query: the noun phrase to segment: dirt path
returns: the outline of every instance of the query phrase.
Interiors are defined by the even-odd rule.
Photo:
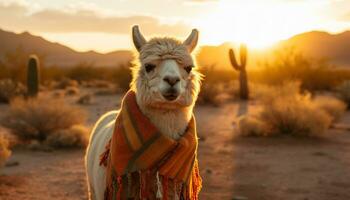
[[[199,150],[199,157],[201,172],[203,179],[203,188],[201,194],[201,199],[230,199],[277,200],[281,199],[290,200],[300,199],[305,200],[345,200],[350,199],[350,131],[329,130],[334,133],[332,137],[319,140],[283,137],[277,138],[242,138],[234,137],[233,124],[238,108],[237,104],[230,104],[219,108],[198,106],[196,112],[200,139]],[[42,200],[46,199],[55,200],[78,200],[87,199],[86,194],[85,174],[84,169],[84,150],[69,150],[49,152],[15,151],[10,161],[19,161],[20,165],[13,167],[6,167],[1,171],[0,182],[0,200]],[[95,113],[110,109],[115,106],[115,102],[105,97],[96,100],[103,101],[104,108],[97,105],[88,107],[89,111]],[[350,120],[350,113],[347,113],[342,122],[349,124]],[[98,114],[90,116],[89,121],[94,121]]]

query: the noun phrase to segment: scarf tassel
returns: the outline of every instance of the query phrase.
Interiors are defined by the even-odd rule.
[[[159,175],[159,173],[157,170],[156,178],[157,186],[157,190],[156,197],[157,199],[161,199],[163,198],[162,189],[163,189],[162,186]]]
[[[104,200],[108,200],[111,199],[115,200],[119,200],[121,199],[122,185],[122,177],[120,176],[116,177],[118,178],[113,178],[112,180],[112,184],[109,186],[107,186],[104,195]]]
[[[162,180],[163,184],[162,182],[163,192],[163,200],[167,200],[168,198],[168,177],[163,177]]]
[[[132,183],[132,177],[131,173],[128,173],[127,176],[127,187],[128,185],[127,196],[128,198],[132,198],[132,195],[131,197],[132,193],[131,189]]]
[[[116,198],[117,200],[121,200],[122,190],[122,185],[123,187],[122,182],[122,178],[123,177],[119,176],[117,178],[117,186],[118,184],[117,188],[114,189],[114,191],[117,191],[117,195]]]
[[[180,200],[181,191],[182,189],[182,184],[180,183],[174,182],[174,200]]]
[[[149,194],[148,196],[147,186],[147,182],[149,174],[149,171],[144,172],[144,173],[140,171],[139,170],[140,185],[139,190],[140,188],[139,195],[141,200],[148,199]]]

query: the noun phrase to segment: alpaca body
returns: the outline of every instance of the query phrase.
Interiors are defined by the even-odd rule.
[[[86,158],[87,175],[89,191],[89,195],[91,200],[103,200],[106,182],[105,166],[100,166],[100,156],[105,150],[106,145],[111,138],[112,137],[115,125],[115,121],[119,111],[110,111],[102,116],[97,122],[94,127],[90,137],[89,145],[87,149]],[[187,121],[187,113],[183,111],[173,112],[159,111],[148,111],[149,113],[144,115],[149,117],[150,121],[156,125],[159,130],[170,138],[177,139],[180,137],[185,130],[190,119],[190,117]]]
[[[115,122],[116,117],[119,111],[112,111],[107,113],[100,118],[95,125],[91,134],[89,143],[86,154],[86,164],[87,176],[89,195],[89,200],[103,200],[104,196],[104,192],[106,183],[105,172],[105,168],[102,166],[100,166],[100,155],[103,153],[108,142],[111,138],[113,133]]]
[[[191,71],[194,66],[190,53],[197,44],[198,37],[198,33],[195,29],[184,43],[170,38],[155,38],[147,42],[139,32],[138,27],[133,27],[133,40],[136,48],[139,52],[140,66],[136,66],[133,70],[133,79],[131,85],[131,90],[135,91],[137,105],[140,110],[159,131],[164,135],[175,140],[179,139],[185,131],[192,116],[193,107],[199,93],[200,79],[200,75],[195,69]],[[117,116],[120,111],[111,111],[104,115],[97,121],[91,134],[89,143],[86,154],[86,165],[89,196],[90,200],[103,200],[106,187],[106,168],[100,165],[100,155],[104,153],[106,146],[112,137]]]

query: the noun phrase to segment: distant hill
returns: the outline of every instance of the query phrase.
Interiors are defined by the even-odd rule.
[[[93,51],[83,52],[77,52],[70,48],[60,44],[56,43],[50,42],[41,37],[32,35],[28,32],[24,32],[20,34],[4,31],[0,29],[0,60],[5,53],[12,52],[16,50],[16,48],[22,48],[26,52],[30,54],[37,54],[45,57],[45,64],[48,66],[52,65],[65,67],[68,66],[72,66],[81,63],[91,63],[97,66],[117,66],[121,64],[125,64],[132,60],[132,52],[125,50],[115,51],[105,54],[98,53]]]
[[[67,66],[72,66],[81,63],[91,63],[97,66],[116,66],[127,63],[133,58],[132,52],[127,50],[121,50],[103,54],[92,51],[84,52],[79,52],[58,43],[50,42],[41,37],[25,32],[18,34],[11,32],[0,30],[0,60],[5,53],[14,51],[19,47],[30,54],[34,53],[40,55],[45,56],[45,61],[46,65]],[[326,59],[331,63],[337,66],[344,67],[350,67],[350,30],[339,34],[330,34],[326,32],[313,31],[296,35],[284,41],[282,41],[269,49],[257,51],[258,50],[250,50],[248,63],[252,67],[257,66],[259,62],[265,61],[274,49],[286,46],[293,46],[307,56],[316,59]],[[198,64],[202,66],[217,66],[221,68],[231,68],[228,56],[228,49],[234,45],[230,43],[223,43],[222,45],[216,46],[203,46],[199,48],[196,55]]]
[[[326,59],[330,63],[340,67],[350,67],[350,30],[339,34],[331,34],[324,32],[314,31],[312,32],[308,32],[296,35],[286,40],[280,42],[269,49],[263,50],[249,50],[249,66],[253,67],[257,66],[259,62],[264,62],[272,54],[274,50],[289,46],[295,47],[296,50],[302,52],[306,56],[315,59]],[[202,46],[197,53],[197,61],[199,65],[209,67],[214,65],[221,68],[231,68],[228,55],[228,49],[233,46],[236,47],[238,46],[229,43],[225,43],[218,46]]]
[[[338,66],[345,66],[350,67],[350,31],[346,31],[342,33],[336,34],[330,34],[326,32],[313,31],[297,35],[283,42],[296,47],[296,48],[301,51],[306,55],[318,59],[326,59],[332,63]]]

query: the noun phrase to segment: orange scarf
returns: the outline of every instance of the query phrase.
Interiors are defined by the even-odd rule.
[[[101,155],[101,163],[107,167],[107,186],[105,196],[106,200],[122,199],[122,191],[126,188],[124,184],[130,185],[132,173],[139,172],[139,199],[147,199],[149,195],[149,188],[145,185],[155,179],[157,183],[157,198],[167,199],[168,184],[167,181],[170,180],[174,183],[172,190],[175,191],[175,199],[180,197],[185,200],[194,200],[198,199],[198,195],[201,188],[201,178],[199,174],[197,155],[197,150],[198,142],[194,117],[191,119],[186,131],[179,140],[174,140],[163,135],[149,120],[139,109],[136,101],[136,97],[134,91],[129,91],[124,98],[122,103],[121,110],[116,120],[114,133],[106,148],[106,152]],[[149,176],[153,173],[153,177]]]

